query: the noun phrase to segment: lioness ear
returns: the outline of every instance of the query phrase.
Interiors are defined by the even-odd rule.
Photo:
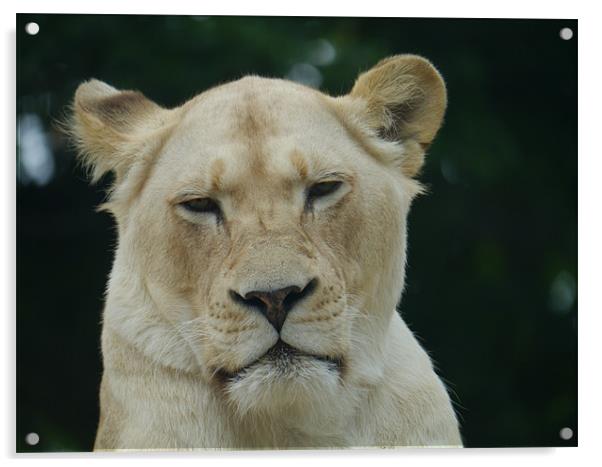
[[[411,177],[415,176],[423,165],[425,151],[431,143],[441,125],[447,103],[446,89],[442,77],[429,61],[421,57],[413,55],[398,55],[382,60],[371,69],[359,76],[355,83],[350,95],[364,100],[366,105],[366,122],[381,138],[402,143],[404,150],[402,161],[402,169],[405,174]]]
[[[76,91],[73,106],[73,112],[68,130],[77,148],[84,163],[91,171],[92,181],[96,181],[109,171],[114,171],[117,183],[135,162],[151,149],[154,134],[165,122],[167,110],[162,108],[137,91],[120,91],[105,83],[97,80],[91,80],[81,84]]]

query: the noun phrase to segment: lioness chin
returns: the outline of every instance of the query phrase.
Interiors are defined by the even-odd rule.
[[[115,179],[108,202],[102,206],[116,218],[119,238],[104,309],[102,340],[104,371],[100,394],[101,411],[95,449],[277,448],[356,446],[461,446],[457,421],[448,396],[429,359],[395,309],[405,282],[406,219],[412,199],[422,190],[415,178],[423,164],[424,154],[440,126],[446,106],[446,90],[441,76],[425,58],[409,55],[389,57],[359,76],[349,95],[332,97],[295,83],[251,76],[208,90],[176,108],[164,109],[136,91],[121,91],[94,79],[80,85],[75,96],[70,131],[94,180],[111,171]]]

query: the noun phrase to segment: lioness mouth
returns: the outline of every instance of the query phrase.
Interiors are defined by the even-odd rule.
[[[327,363],[329,370],[341,373],[343,364],[342,358],[335,358],[322,355],[311,354],[300,350],[279,339],[276,344],[269,349],[265,354],[249,364],[233,372],[228,371],[222,368],[216,371],[215,375],[223,381],[230,381],[239,379],[243,376],[244,372],[260,362],[269,363],[280,369],[284,370],[299,363],[304,358],[310,358]]]

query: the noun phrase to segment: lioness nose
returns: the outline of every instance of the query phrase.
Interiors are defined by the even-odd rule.
[[[255,309],[261,312],[279,333],[285,321],[287,315],[294,307],[298,302],[312,294],[316,287],[317,283],[317,279],[312,279],[302,288],[298,286],[294,285],[275,290],[259,291],[251,291],[242,296],[236,292],[231,290],[230,294],[234,301]]]

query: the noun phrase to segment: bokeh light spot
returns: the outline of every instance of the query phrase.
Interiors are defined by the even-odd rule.
[[[49,183],[53,176],[55,171],[55,164],[48,137],[44,130],[43,123],[38,115],[31,113],[26,113],[19,118],[18,123],[19,172],[19,181],[26,184],[32,182],[39,186],[43,186]]]
[[[310,44],[309,53],[308,51],[307,61],[313,65],[318,66],[324,66],[332,64],[336,58],[336,50],[332,44],[328,40],[322,39],[318,39]]]
[[[291,80],[314,88],[319,88],[322,82],[322,74],[317,68],[310,64],[306,63],[298,63],[293,65],[285,77]]]
[[[458,172],[454,164],[450,160],[446,159],[442,159],[440,163],[440,167],[442,175],[447,182],[451,184],[457,184],[459,181],[459,177]]]
[[[575,301],[576,295],[576,282],[573,276],[566,271],[560,271],[550,285],[549,298],[549,306],[551,310],[557,313],[562,314],[568,313],[571,309]]]

